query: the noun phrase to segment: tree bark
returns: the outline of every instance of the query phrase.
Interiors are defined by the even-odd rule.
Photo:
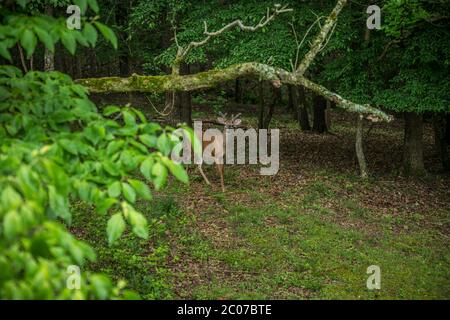
[[[122,77],[129,76],[131,68],[130,65],[130,56],[128,44],[128,34],[125,30],[128,24],[128,18],[130,7],[129,1],[118,1],[116,9],[116,20],[117,24],[122,30],[118,32],[119,42],[118,54],[119,66],[119,72]]]
[[[279,101],[280,96],[281,92],[280,93],[280,88],[272,87],[272,96],[266,111],[266,108],[264,96],[264,83],[260,82],[259,86],[260,108],[258,122],[258,129],[268,129],[274,113],[275,106]]]
[[[447,114],[446,117],[446,131],[445,138],[448,146],[449,144],[450,146],[450,114]]]
[[[325,118],[325,123],[327,130],[327,131],[331,131],[331,105],[332,105],[330,101],[328,100],[326,101]]]
[[[423,157],[423,115],[409,112],[404,114],[405,124],[404,139],[403,162],[403,167],[405,175],[420,176],[426,173],[424,166]]]
[[[264,125],[265,107],[264,90],[264,83],[261,81],[260,81],[258,86],[259,102],[260,106],[258,121],[258,127],[259,129],[263,129]]]
[[[54,53],[47,49],[47,47],[45,47],[44,54],[44,71],[54,71],[55,69],[55,57]],[[46,5],[45,10],[45,14],[48,16],[53,16],[53,7],[50,5]]]
[[[442,166],[444,171],[450,171],[450,161],[448,151],[448,144],[446,138],[446,132],[448,125],[447,120],[448,120],[445,114],[438,114],[433,117],[434,136],[435,140],[435,146],[441,160]]]
[[[298,87],[298,102],[297,100],[298,107],[297,105],[298,113],[298,120],[300,127],[303,131],[310,131],[311,127],[309,121],[309,117],[307,109],[306,100],[306,93],[304,88],[302,87]]]
[[[224,69],[213,70],[182,76],[174,74],[158,76],[145,76],[133,75],[126,78],[116,77],[96,78],[80,79],[75,82],[86,86],[92,93],[131,92],[149,92],[158,93],[170,91],[190,91],[211,88],[240,77],[257,77],[262,80],[267,80],[277,85],[282,84],[292,84],[305,87],[313,92],[330,100],[340,108],[349,111],[369,115],[380,120],[388,122],[392,120],[391,116],[380,110],[367,104],[358,104],[346,99],[322,86],[294,73],[278,68],[253,62],[234,65]]]
[[[191,93],[188,91],[180,91],[176,92],[176,96],[175,100],[177,101],[177,112],[180,123],[185,123],[191,127],[192,127],[192,104]],[[186,75],[190,73],[190,68],[188,64],[182,63],[180,71],[181,75]]]
[[[290,85],[287,86],[288,97],[287,112],[291,112],[291,111],[295,110],[296,100],[294,86]]]
[[[314,110],[313,127],[313,131],[319,133],[324,133],[328,131],[328,129],[326,125],[326,119],[325,112],[327,105],[327,101],[322,96],[316,95],[315,95],[313,99]]]
[[[367,165],[364,153],[363,144],[363,116],[359,115],[358,114],[357,118],[356,139],[355,146],[358,163],[359,165],[361,178],[365,179],[369,176],[368,175]]]
[[[235,98],[235,102],[238,103],[242,103],[243,101],[243,91],[242,80],[238,79],[236,79],[235,82],[235,92],[234,90]]]

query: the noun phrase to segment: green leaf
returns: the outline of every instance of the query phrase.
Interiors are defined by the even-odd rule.
[[[78,155],[78,151],[79,151],[76,144],[71,140],[67,139],[62,139],[58,141],[58,144],[65,150],[70,153],[74,155]]]
[[[117,49],[118,47],[118,43],[117,38],[115,34],[110,28],[103,24],[97,21],[94,22],[95,25],[106,39],[113,45],[114,49]]]
[[[88,0],[89,5],[93,11],[97,14],[99,12],[99,8],[98,4],[96,0]]]
[[[156,136],[151,135],[147,134],[144,134],[139,136],[139,140],[147,146],[151,148],[155,148],[157,145],[157,140]]]
[[[108,278],[102,275],[93,275],[90,280],[93,287],[94,291],[99,299],[103,300],[108,298],[109,292],[111,289],[111,284]]]
[[[173,162],[169,158],[165,157],[161,159],[163,162],[172,174],[179,180],[184,183],[188,183],[189,179],[187,174],[184,168],[181,164]]]
[[[149,157],[142,162],[140,167],[140,171],[147,180],[152,180],[151,173],[151,171],[154,161],[153,159]]]
[[[125,222],[121,213],[116,213],[109,219],[107,225],[107,229],[108,241],[111,246],[116,240],[120,238],[126,227]]]
[[[23,8],[25,8],[26,4],[31,0],[16,0],[17,3]]]
[[[98,36],[97,31],[90,23],[86,23],[82,32],[84,37],[92,47],[94,47],[96,43],[97,39]]]
[[[157,146],[160,151],[166,156],[169,155],[169,154],[171,150],[171,142],[167,135],[168,134],[162,133],[157,139]]]
[[[54,43],[53,39],[48,32],[38,27],[35,27],[34,29],[39,39],[45,46],[49,51],[54,52]]]
[[[9,186],[5,188],[1,194],[1,198],[0,198],[3,209],[9,210],[13,210],[18,208],[22,203],[22,199],[20,195],[16,190]]]
[[[11,62],[12,60],[12,58],[9,52],[6,42],[2,41],[4,42],[0,42],[0,55],[6,59]]]
[[[144,216],[140,213],[134,210],[130,210],[129,212],[128,219],[132,228],[133,233],[142,238],[147,239],[148,237],[148,232],[147,221]]]
[[[19,215],[16,210],[13,210],[8,212],[5,216],[3,220],[3,228],[6,238],[11,239],[13,238],[21,232],[23,228],[23,225]]]
[[[37,39],[34,33],[29,29],[25,29],[22,33],[20,39],[20,43],[27,53],[27,58],[29,59],[32,55],[34,52],[35,48],[37,44]]]
[[[107,147],[107,155],[111,156],[112,155],[118,151],[123,146],[125,142],[122,140],[115,140],[110,142]]]
[[[86,11],[87,7],[87,0],[72,0],[75,2],[73,2],[74,4],[79,6],[80,8],[81,14],[84,15]]]
[[[74,35],[69,31],[65,32],[62,32],[61,35],[61,39],[62,43],[67,50],[73,55],[75,54],[76,48],[76,40]]]
[[[103,113],[105,116],[109,116],[115,113],[117,113],[121,111],[121,109],[119,107],[115,106],[110,106],[106,107],[103,111]]]
[[[100,214],[106,214],[108,210],[109,209],[115,204],[117,203],[117,199],[113,198],[104,198],[106,199],[102,199],[96,202],[96,211]]]
[[[49,205],[50,207],[56,216],[59,217],[63,218],[65,220],[70,223],[71,219],[71,214],[69,210],[67,198],[66,198],[57,192],[55,187],[51,185],[48,187]]]
[[[122,189],[124,197],[126,200],[132,203],[135,203],[136,197],[136,193],[134,189],[127,183],[123,182],[122,185]]]
[[[161,164],[162,163],[157,162],[152,168],[153,181],[155,186],[156,190],[160,190],[164,185],[166,182],[168,173],[166,167]]]
[[[134,126],[136,125],[136,121],[134,115],[130,112],[125,110],[125,111],[122,112],[123,117],[124,121],[127,126]]]
[[[113,176],[119,176],[120,172],[118,165],[111,161],[110,161],[107,160],[102,163],[104,170],[108,173]]]
[[[146,200],[151,200],[152,198],[152,196],[149,188],[146,184],[141,181],[133,179],[128,179],[129,184],[130,184],[140,197],[141,197]]]
[[[121,185],[119,181],[115,181],[115,182],[109,185],[108,188],[108,194],[110,197],[115,198],[119,197],[121,193]]]

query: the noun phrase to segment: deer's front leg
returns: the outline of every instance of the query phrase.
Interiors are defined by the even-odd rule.
[[[202,165],[200,164],[199,163],[198,167],[201,174],[205,181],[208,185],[212,185],[211,184],[208,179],[204,173],[202,169]]]

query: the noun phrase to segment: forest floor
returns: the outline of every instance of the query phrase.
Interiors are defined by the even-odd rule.
[[[172,180],[167,189],[155,194],[153,202],[141,202],[136,206],[150,220],[151,240],[140,240],[128,233],[113,248],[107,245],[105,228],[107,217],[95,215],[84,207],[76,210],[72,229],[76,235],[92,244],[98,253],[98,261],[90,268],[106,273],[116,279],[126,279],[129,287],[148,299],[401,299],[450,299],[450,176],[438,172],[439,164],[432,145],[431,125],[425,129],[425,161],[432,174],[423,179],[406,179],[399,174],[402,139],[402,123],[398,119],[391,125],[379,124],[374,126],[366,140],[366,154],[372,175],[367,181],[359,179],[354,150],[354,115],[333,111],[333,124],[331,134],[319,135],[300,131],[292,118],[280,111],[275,115],[271,127],[280,129],[280,170],[275,176],[260,176],[258,165],[225,166],[226,192],[222,194],[216,168],[203,166],[214,186],[206,186],[197,169],[189,168],[191,183],[187,186]],[[367,290],[366,283],[368,277],[367,268],[375,264],[381,268],[381,290]],[[255,126],[255,110],[247,106],[232,110],[241,113],[244,125]],[[194,118],[206,119],[206,107],[196,106]]]

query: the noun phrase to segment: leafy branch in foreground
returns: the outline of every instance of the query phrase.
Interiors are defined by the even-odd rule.
[[[71,209],[74,204],[82,202],[93,206],[97,213],[105,216],[109,243],[113,244],[127,228],[141,238],[148,238],[147,219],[133,207],[137,199],[151,200],[151,191],[147,184],[131,177],[140,174],[158,190],[167,182],[169,172],[184,183],[189,180],[182,166],[171,161],[168,157],[173,145],[172,128],[164,128],[154,123],[148,123],[141,112],[133,108],[121,108],[110,106],[104,109],[103,115],[98,113],[94,104],[88,99],[86,88],[73,83],[69,76],[56,72],[47,73],[31,72],[24,75],[13,66],[2,66],[0,70],[0,221],[0,294],[1,298],[28,299],[66,299],[126,297],[134,297],[131,293],[122,291],[123,283],[115,287],[107,277],[84,272],[80,290],[71,290],[66,287],[67,267],[71,265],[83,266],[86,261],[94,261],[95,254],[89,245],[75,239],[65,228],[71,224]],[[112,114],[121,121],[109,119]]]

